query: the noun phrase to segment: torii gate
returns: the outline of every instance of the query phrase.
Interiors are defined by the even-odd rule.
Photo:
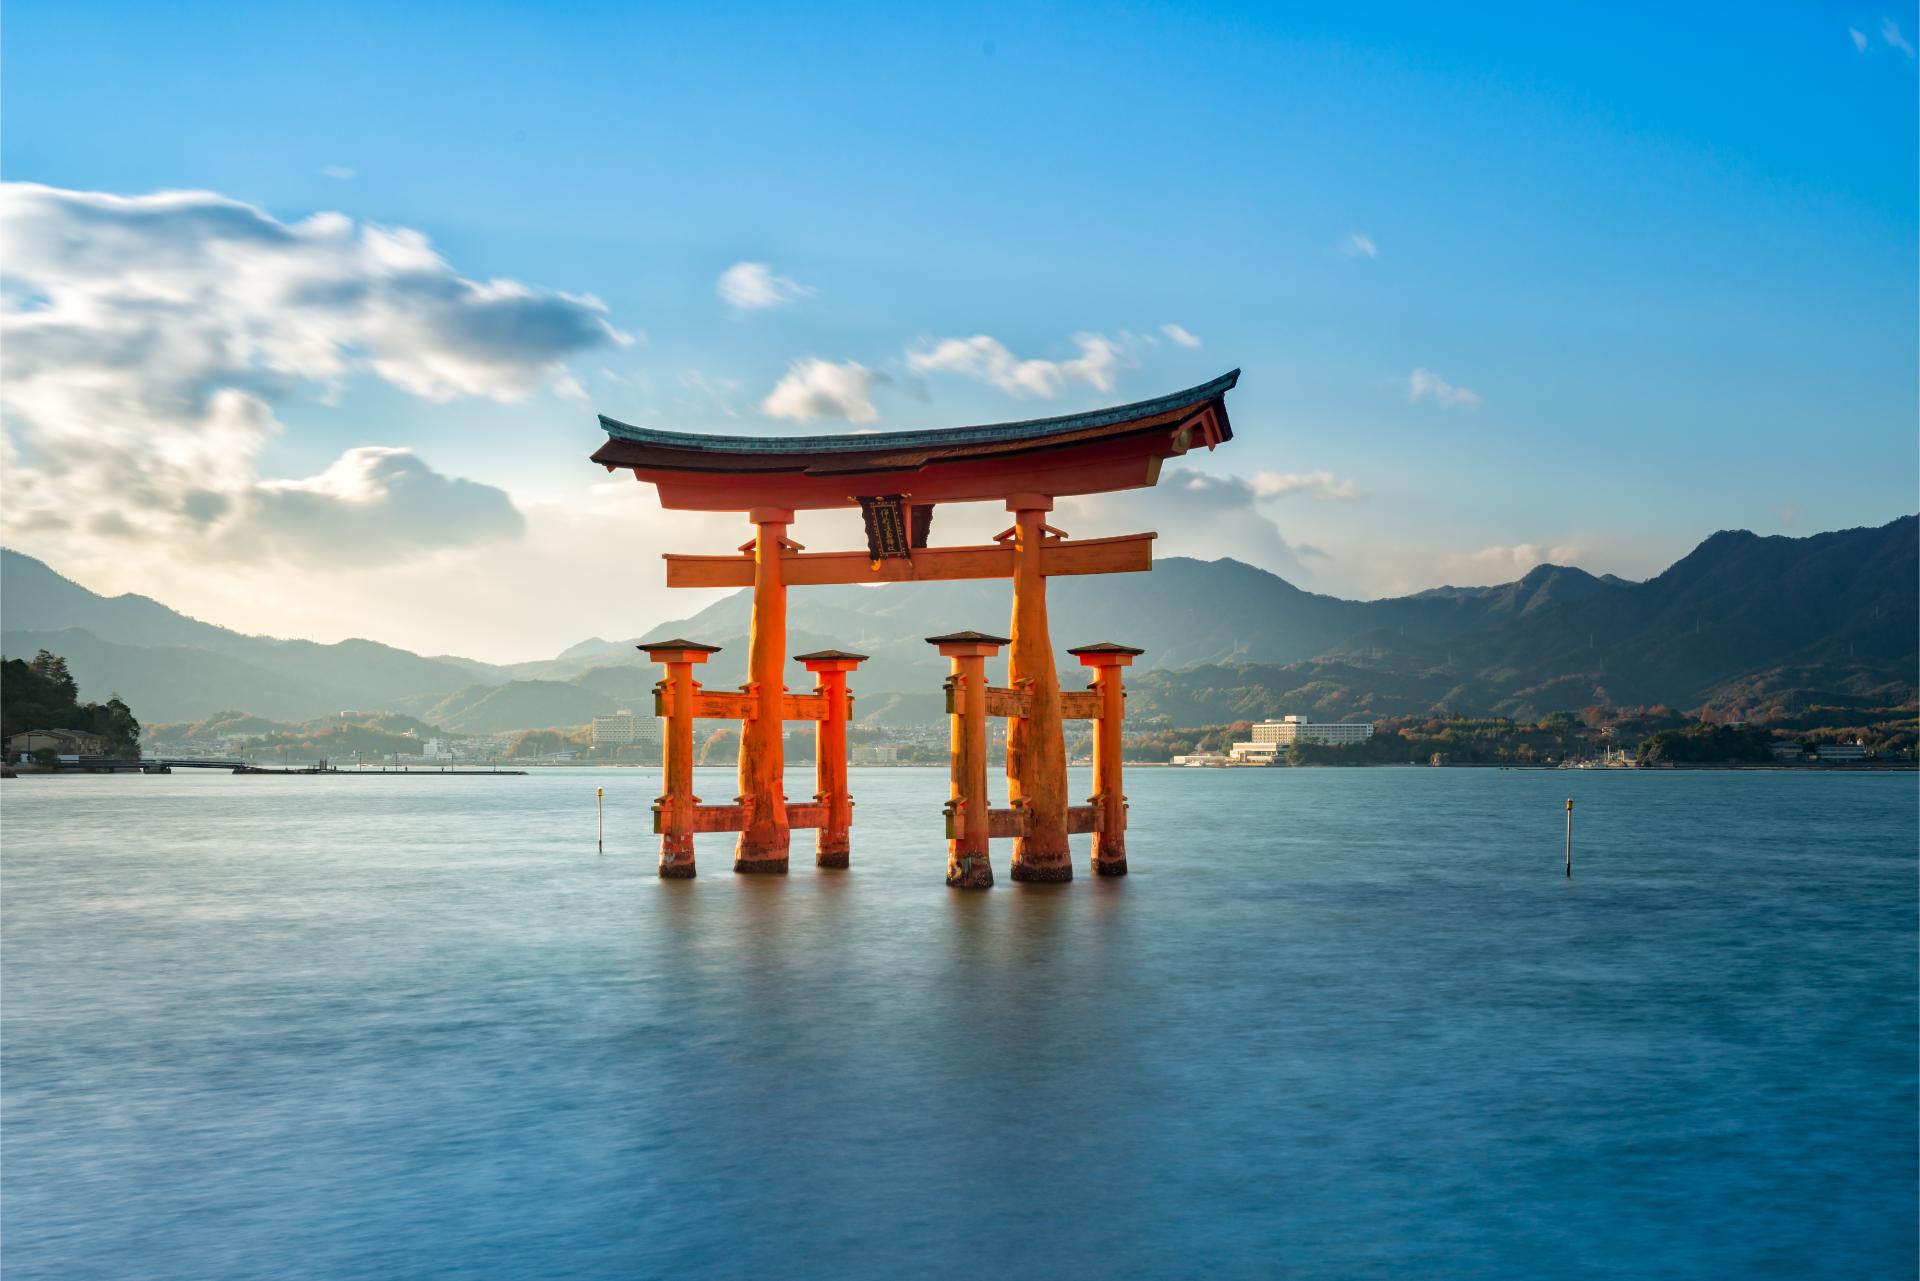
[[[1047,419],[935,430],[779,438],[715,436],[640,428],[600,415],[608,439],[591,460],[655,486],[664,509],[744,512],[756,530],[752,540],[730,555],[665,555],[668,587],[753,587],[753,603],[738,771],[743,812],[735,857],[736,872],[787,872],[790,826],[783,791],[783,713],[787,586],[1010,577],[1013,583],[1008,682],[1026,695],[1024,715],[1008,722],[1009,799],[1027,814],[1011,858],[1014,880],[1071,880],[1061,696],[1048,624],[1045,583],[1050,576],[1151,570],[1154,532],[1074,541],[1046,522],[1057,498],[1154,486],[1164,459],[1232,439],[1224,395],[1238,383],[1235,370],[1200,386],[1134,404]],[[929,547],[926,540],[936,504],[1003,500],[1015,523],[986,546]],[[859,506],[866,517],[869,547],[859,551],[809,553],[786,536],[796,511]]]

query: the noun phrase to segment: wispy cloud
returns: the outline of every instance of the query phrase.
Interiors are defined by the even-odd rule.
[[[1002,343],[988,335],[938,340],[906,353],[908,368],[916,373],[951,372],[974,378],[1012,394],[1051,398],[1061,393],[1070,382],[1082,382],[1104,392],[1111,390],[1125,356],[1119,344],[1099,334],[1079,333],[1072,337],[1080,354],[1064,361],[1018,358]]]
[[[1868,47],[1869,39],[1865,32],[1849,26],[1848,33],[1858,52],[1865,53]]]
[[[1202,346],[1202,340],[1180,325],[1171,323],[1161,326],[1161,332],[1178,346],[1190,349],[1196,349]]]
[[[349,181],[357,178],[357,171],[347,166],[335,164],[330,164],[322,167],[319,171],[322,176],[341,181]]]
[[[1524,543],[1510,546],[1490,546],[1472,554],[1468,559],[1494,573],[1524,572],[1542,564],[1571,565],[1581,557],[1581,549],[1570,545],[1555,545],[1551,546]]]
[[[1881,29],[1881,36],[1886,45],[1899,51],[1909,58],[1915,58],[1915,47],[1904,36],[1898,24],[1890,18],[1883,18]]]
[[[1428,398],[1445,408],[1477,408],[1481,403],[1481,396],[1471,389],[1453,384],[1424,368],[1416,368],[1408,378],[1406,399],[1412,404]]]
[[[766,262],[742,261],[727,268],[717,279],[715,289],[717,296],[736,312],[761,310],[787,305],[814,292],[812,288],[774,272]]]
[[[1324,501],[1330,500],[1351,501],[1360,498],[1358,487],[1352,479],[1338,477],[1324,470],[1305,473],[1256,472],[1250,482],[1255,495],[1263,500],[1302,494]]]
[[[1349,234],[1341,246],[1341,252],[1348,257],[1364,257],[1368,259],[1377,259],[1380,252],[1376,243],[1369,235],[1356,231]]]
[[[681,374],[680,381],[682,387],[698,393],[711,406],[730,418],[739,418],[739,412],[731,402],[731,398],[741,389],[741,384],[736,380],[720,377],[710,377],[695,369],[688,369]]]
[[[874,385],[886,377],[854,361],[836,364],[814,356],[791,362],[787,373],[760,405],[761,412],[772,417],[804,422],[819,418],[841,418],[853,423],[871,423],[879,416],[870,398]]]

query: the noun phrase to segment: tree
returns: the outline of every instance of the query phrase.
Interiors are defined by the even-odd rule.
[[[71,675],[65,658],[41,648],[29,666],[32,671],[42,679],[49,682],[59,690],[67,704],[78,704],[78,684]]]

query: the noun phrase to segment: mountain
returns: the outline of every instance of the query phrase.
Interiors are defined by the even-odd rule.
[[[355,639],[331,644],[250,636],[185,616],[143,595],[103,597],[67,580],[40,561],[10,550],[0,550],[0,646],[9,654],[31,654],[42,645],[70,658],[89,698],[117,690],[146,720],[192,719],[234,705],[281,720],[299,720],[345,708],[373,707],[422,692],[449,693],[477,681],[498,683],[508,677],[474,660],[428,658],[372,641]]]
[[[1920,520],[1909,516],[1886,525],[1794,538],[1718,532],[1658,577],[1639,583],[1549,564],[1496,587],[1449,587],[1364,603],[1309,592],[1239,561],[1166,558],[1149,574],[1059,578],[1049,585],[1049,610],[1063,674],[1076,687],[1084,678],[1067,647],[1110,638],[1147,649],[1130,674],[1133,713],[1190,725],[1294,712],[1341,717],[1427,712],[1529,715],[1602,703],[1748,709],[1819,704],[1899,706],[1913,699],[1920,619]],[[118,691],[144,720],[190,719],[231,707],[292,721],[344,708],[392,708],[460,733],[571,726],[615,709],[648,707],[657,670],[632,646],[640,639],[681,635],[723,647],[700,673],[707,686],[724,689],[744,680],[751,594],[743,591],[628,640],[585,640],[552,659],[500,667],[452,657],[426,658],[364,640],[329,645],[246,636],[186,617],[142,596],[100,597],[11,551],[0,560],[1,644],[9,655],[45,647],[67,655],[88,699]],[[1001,580],[800,588],[790,592],[788,652],[844,647],[873,655],[854,677],[856,718],[876,724],[937,719],[945,666],[923,637],[956,629],[1003,630],[1010,611],[1010,585]],[[790,663],[787,684],[807,689],[812,678]]]

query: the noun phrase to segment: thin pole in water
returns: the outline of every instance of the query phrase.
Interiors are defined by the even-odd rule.
[[[1569,797],[1566,802],[1565,873],[1567,879],[1571,879],[1573,824],[1573,816],[1574,804],[1573,799]]]
[[[597,837],[597,847],[600,852],[604,852],[604,787],[596,788],[597,824],[598,828]]]

